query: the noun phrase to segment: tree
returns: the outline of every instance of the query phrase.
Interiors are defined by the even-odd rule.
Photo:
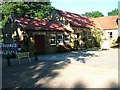
[[[8,18],[14,15],[15,14],[18,16],[16,17],[21,17],[32,18],[36,17],[41,19],[46,18],[48,17],[46,16],[49,16],[52,10],[53,9],[55,8],[51,6],[51,2],[8,2],[4,3],[6,2],[2,3],[2,28],[4,28],[6,21],[7,23]]]
[[[118,9],[115,8],[115,9],[110,12],[108,12],[108,16],[113,16],[118,15]]]
[[[85,14],[81,14],[84,16],[96,18],[99,17],[103,17],[104,16],[101,12],[97,11],[92,11],[94,12],[86,12]]]
[[[81,15],[83,16],[92,17],[92,13],[91,12],[87,12],[84,14]]]

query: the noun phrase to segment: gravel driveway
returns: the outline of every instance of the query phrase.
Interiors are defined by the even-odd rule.
[[[34,59],[32,56],[32,63],[30,63],[26,60],[22,60],[20,65],[17,64],[17,60],[16,59],[12,59],[11,61],[13,66],[9,67],[6,64],[6,59],[3,59],[2,64],[3,64],[2,69],[2,84],[3,88],[14,88],[12,89],[19,88],[39,88],[43,87],[52,88],[117,88],[118,86],[118,49],[116,48],[112,48],[109,50],[89,50],[75,51],[67,53],[61,54],[57,54],[45,55],[39,56],[39,60],[38,61],[34,61]],[[85,62],[85,63],[83,62],[84,60]]]

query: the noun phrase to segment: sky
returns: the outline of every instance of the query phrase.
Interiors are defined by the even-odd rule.
[[[118,8],[118,3],[120,0],[49,0],[51,1],[51,5],[57,9],[70,12],[73,13],[80,14],[84,14],[86,12],[99,11],[103,13],[105,17],[106,15],[107,17],[107,13],[110,12],[116,8]]]

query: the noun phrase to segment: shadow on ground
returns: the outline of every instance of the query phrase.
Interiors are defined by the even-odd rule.
[[[77,51],[61,54],[44,55],[45,59],[46,57],[50,60],[44,60],[44,58],[40,59],[37,61],[34,60],[34,58],[32,58],[32,62],[30,63],[26,60],[22,60],[21,65],[18,65],[17,60],[15,59],[11,60],[12,64],[11,68],[6,65],[6,59],[3,59],[2,65],[3,63],[2,70],[2,85],[3,89],[6,88],[10,88],[14,89],[21,88],[50,88],[43,85],[42,83],[36,83],[41,81],[39,80],[43,80],[46,79],[47,83],[48,83],[53,79],[58,76],[59,76],[59,72],[56,72],[56,70],[64,69],[64,68],[70,64],[70,63],[63,62],[69,58],[73,58],[79,61],[79,60],[83,60],[88,57],[88,58],[92,56],[92,57],[96,55],[92,53],[88,53],[88,51],[87,50],[83,50],[81,51]],[[86,88],[86,84],[85,86],[82,82],[78,82],[73,85],[73,89],[71,90],[77,90],[77,88]],[[58,60],[51,60],[50,56],[55,58]],[[116,85],[111,84],[111,87],[116,87]],[[61,85],[61,88],[65,88],[66,86],[62,85],[64,86]],[[92,51],[94,51],[93,49]],[[38,56],[40,57],[42,56]]]
[[[49,81],[53,78],[54,78],[59,74],[56,72],[52,72],[55,70],[59,69],[63,69],[65,65],[66,66],[68,65],[66,64],[61,62],[61,63],[58,61],[49,61],[51,62],[45,61],[32,61],[32,63],[28,63],[27,61],[23,61],[21,65],[19,65],[15,63],[13,63],[11,67],[7,67],[7,65],[3,65],[2,72],[2,87],[5,88],[25,88],[30,87],[28,88],[33,88],[38,87],[34,84],[37,82],[41,79],[48,77],[49,77]]]
[[[41,59],[45,60],[48,60],[49,62],[49,60],[62,61],[73,59],[77,61],[82,61],[86,60],[91,57],[99,57],[93,53],[87,52],[90,51],[99,51],[99,49],[87,49],[89,50],[84,50],[74,51],[66,53],[56,54],[52,55],[54,54],[50,55],[52,54],[40,56],[39,59],[43,60]]]
[[[3,63],[2,70],[2,84],[3,88],[19,88],[23,87],[21,88],[30,87],[32,88],[37,87],[42,87],[42,85],[41,84],[37,85],[36,86],[36,82],[40,82],[38,81],[44,78],[48,78],[49,76],[48,82],[59,75],[59,73],[58,72],[54,72],[54,70],[57,70],[62,69],[70,63],[63,62],[65,61],[69,58],[75,58],[77,60],[82,60],[86,57],[93,56],[93,54],[89,53],[87,53],[87,50],[82,50],[84,51],[76,51],[67,53],[59,54],[55,54],[39,56],[40,57],[43,57],[38,59],[40,60],[36,61],[35,62],[33,57],[32,59],[32,63],[29,63],[28,60],[21,60],[21,65],[18,65],[18,63],[16,59],[11,59],[12,66],[10,67],[8,67],[6,63],[6,59],[3,59],[2,65]],[[49,60],[43,60],[47,58]],[[51,57],[54,57],[54,60],[52,60],[53,58]],[[79,57],[82,56],[82,58]]]

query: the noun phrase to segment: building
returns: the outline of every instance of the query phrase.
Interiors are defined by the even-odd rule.
[[[54,20],[55,20],[61,23],[68,28],[70,28],[70,29],[72,32],[71,36],[71,40],[72,42],[76,39],[83,42],[84,43],[86,48],[92,47],[94,45],[93,41],[94,43],[93,37],[91,32],[92,28],[96,28],[96,26],[92,19],[92,18],[87,17],[78,15],[78,14],[68,12],[60,10],[54,9],[56,10],[53,10],[50,17],[48,18]],[[80,48],[82,48],[81,46]]]
[[[104,31],[104,38],[102,39],[106,39],[110,40],[111,45],[115,44],[116,41],[118,37],[118,26],[116,22],[118,17],[119,16],[107,16],[105,17],[93,18],[94,22],[99,24],[100,28],[98,28]]]
[[[111,45],[116,42],[116,41],[118,37],[118,27],[116,21],[118,17],[118,16],[101,17],[97,18],[90,18],[85,16],[81,16],[77,14],[64,11],[55,9],[51,12],[51,16],[47,16],[49,17],[47,19],[29,18],[21,18],[11,17],[6,24],[6,26],[3,30],[4,38],[4,43],[6,44],[15,43],[25,51],[28,51],[32,53],[36,52],[39,54],[44,54],[53,53],[57,52],[59,44],[60,45],[64,45],[62,46],[68,45],[72,46],[71,47],[76,49],[80,48],[90,48],[95,46],[96,44],[97,46],[97,42],[98,41],[102,42],[98,39],[97,41],[96,38],[93,33],[93,30],[95,29],[98,31],[94,31],[94,32],[101,31],[105,33],[100,33],[100,38],[102,35],[102,39],[108,39],[111,41]]]
[[[34,18],[10,18],[6,24],[6,26],[4,30],[3,29],[3,33],[5,37],[4,38],[5,42],[4,43],[8,44],[13,43],[17,43],[24,51],[28,51],[32,53],[37,52],[38,54],[42,54],[53,53],[57,51],[57,45],[60,43],[68,42],[69,44],[69,38],[67,38],[66,34],[66,32],[68,36],[71,31],[70,31],[60,23],[54,20],[49,20]]]

